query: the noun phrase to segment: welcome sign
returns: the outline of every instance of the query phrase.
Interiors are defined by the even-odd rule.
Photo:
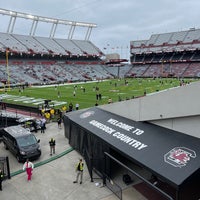
[[[155,172],[161,176],[164,177],[172,182],[176,185],[180,185],[187,178],[200,168],[200,139],[175,131],[152,124],[145,122],[137,122],[120,116],[101,109],[97,107],[94,107],[90,109],[76,112],[76,111],[66,114],[70,121],[75,122],[77,127],[85,130],[89,134],[97,136],[98,140],[100,140],[111,147],[120,152],[130,159],[132,159],[142,166],[143,166]],[[70,134],[73,138],[73,133]]]

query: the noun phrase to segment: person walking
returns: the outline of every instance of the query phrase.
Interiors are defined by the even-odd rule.
[[[52,137],[49,142],[50,148],[50,156],[52,156],[52,153],[55,154],[55,147],[56,143],[54,139]]]
[[[46,123],[46,119],[43,117],[41,120],[41,133],[45,133]]]
[[[111,97],[110,99],[109,97],[108,102],[108,104],[111,104],[113,102]]]
[[[71,101],[69,104],[69,112],[73,111],[73,105]]]
[[[73,94],[74,98],[76,95],[76,91],[74,89]]]
[[[57,120],[58,128],[60,128],[61,130],[62,118],[60,116]]]
[[[82,159],[80,159],[79,162],[76,167],[76,174],[77,172],[76,180],[72,183],[77,183],[80,175],[80,184],[82,184],[83,172],[83,170],[84,164]]]
[[[32,176],[32,171],[34,167],[34,164],[33,163],[28,160],[30,159],[27,159],[23,166],[23,170],[27,169],[26,170],[27,176],[27,180],[30,181]]]
[[[79,111],[79,104],[77,102],[75,106],[77,111],[78,109]]]
[[[3,179],[4,175],[3,177],[3,172],[1,168],[0,171],[0,191],[2,191],[2,183]]]
[[[57,94],[58,96],[59,99],[61,97],[60,92],[59,90]]]

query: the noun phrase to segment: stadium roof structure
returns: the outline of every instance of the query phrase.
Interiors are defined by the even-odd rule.
[[[55,35],[57,28],[58,25],[63,25],[70,26],[69,34],[68,35],[68,39],[72,39],[74,34],[75,28],[78,26],[87,28],[87,31],[85,36],[85,40],[88,40],[90,37],[92,29],[97,27],[97,25],[93,23],[80,22],[76,21],[65,20],[61,19],[45,17],[41,16],[35,15],[19,12],[4,9],[0,9],[0,14],[2,15],[6,15],[10,16],[10,20],[7,29],[7,33],[8,33],[12,34],[14,31],[14,27],[17,19],[19,18],[23,18],[32,21],[32,25],[29,34],[30,36],[34,36],[37,29],[38,23],[43,22],[49,23],[52,24],[51,30],[49,34],[49,37],[53,38]]]
[[[80,22],[46,17],[35,15],[25,13],[2,9],[0,7],[0,17],[5,18],[4,20],[5,22],[2,27],[8,31],[4,30],[0,33],[0,56],[7,56],[14,58],[18,57],[19,58],[24,57],[28,58],[32,57],[39,58],[66,58],[73,59],[75,58],[86,59],[88,58],[97,59],[103,55],[103,52],[97,47],[89,40],[92,30],[92,29],[97,27],[97,25],[93,23]],[[19,31],[18,23],[22,24],[23,20],[25,20],[25,29],[27,33],[24,33],[20,28],[20,33],[16,33]],[[64,35],[61,37],[63,38],[55,36],[60,34],[59,31],[61,27],[61,30],[64,26]],[[80,33],[77,27],[81,27],[81,31],[85,31]],[[39,31],[42,24],[43,32]],[[26,26],[27,22],[29,26]],[[69,31],[65,31],[66,28]]]

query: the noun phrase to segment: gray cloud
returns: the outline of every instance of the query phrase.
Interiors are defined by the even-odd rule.
[[[92,32],[91,39],[92,42],[102,49],[109,43],[112,47],[124,46],[126,48],[132,40],[145,39],[150,39],[151,34],[175,31],[186,30],[192,27],[199,28],[199,21],[200,13],[199,15],[200,1],[198,0],[152,0],[154,1],[146,0],[75,0],[33,0],[35,1],[27,0],[9,0],[0,2],[0,7],[6,9],[38,15],[73,20],[96,23],[99,26]],[[24,21],[15,29],[19,31],[22,30],[22,34],[27,22]],[[58,33],[59,37],[67,33],[63,30]],[[43,26],[40,31],[46,33],[47,28]]]

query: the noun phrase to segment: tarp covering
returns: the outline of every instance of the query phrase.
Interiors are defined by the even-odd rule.
[[[141,165],[152,171],[171,182],[176,187],[178,187],[193,174],[199,174],[200,166],[200,139],[181,133],[168,129],[144,122],[136,122],[106,111],[100,109],[94,106],[93,108],[80,112],[72,112],[67,114],[68,119],[76,123],[84,129],[100,138],[107,143],[114,147],[127,156]]]

